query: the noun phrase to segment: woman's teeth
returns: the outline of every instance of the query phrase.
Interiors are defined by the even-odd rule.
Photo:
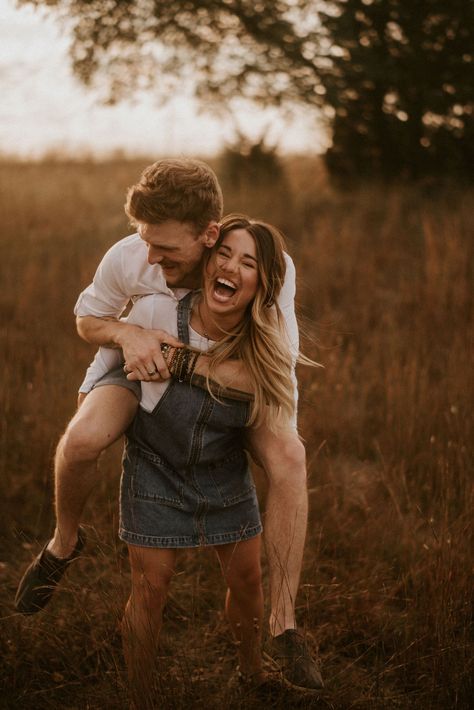
[[[231,281],[227,279],[220,277],[216,279],[216,283],[223,286],[227,287],[233,290],[234,292],[237,288],[237,286]]]
[[[223,301],[228,300],[236,293],[237,287],[233,282],[227,279],[220,277],[216,279],[214,289],[214,294],[218,299]]]

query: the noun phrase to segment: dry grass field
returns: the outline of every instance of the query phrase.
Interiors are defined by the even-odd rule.
[[[288,159],[285,174],[271,186],[248,184],[226,189],[226,211],[238,209],[274,222],[286,231],[299,274],[299,299],[307,353],[325,365],[323,370],[300,370],[300,430],[307,443],[311,513],[302,582],[297,605],[299,620],[322,659],[327,688],[317,697],[284,692],[266,707],[356,709],[395,708],[425,710],[471,707],[473,663],[472,595],[473,591],[473,319],[473,191],[446,186],[359,186],[343,193],[330,188],[315,161]],[[22,570],[50,533],[53,525],[51,462],[57,439],[75,408],[76,390],[94,350],[76,336],[72,310],[77,294],[88,283],[105,248],[129,232],[122,209],[124,191],[147,161],[116,161],[101,164],[52,161],[38,164],[0,163],[1,269],[0,640],[0,707],[27,710],[117,710],[128,707],[118,626],[128,589],[128,565],[125,547],[116,537],[121,446],[106,454],[101,463],[101,482],[84,516],[90,539],[83,559],[73,567],[48,609],[34,617],[16,615],[12,599]],[[202,551],[183,554],[167,614],[162,649],[164,672],[156,690],[156,708],[229,708],[226,681],[236,661],[222,609],[224,590],[215,559]],[[264,504],[264,483],[256,472]]]

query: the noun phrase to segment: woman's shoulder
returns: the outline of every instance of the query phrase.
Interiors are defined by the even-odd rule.
[[[170,294],[159,292],[150,294],[146,294],[137,298],[134,303],[132,310],[145,311],[154,311],[158,309],[164,312],[172,312],[176,314],[179,301]]]

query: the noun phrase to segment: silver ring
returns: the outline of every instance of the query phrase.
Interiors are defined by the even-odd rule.
[[[157,374],[158,372],[158,370],[156,369],[152,371],[147,371],[147,373],[149,376],[153,376]]]

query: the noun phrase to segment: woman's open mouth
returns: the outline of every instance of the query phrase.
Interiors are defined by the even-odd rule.
[[[229,301],[235,294],[238,288],[236,284],[228,279],[223,277],[219,277],[214,280],[213,294],[214,298],[221,303],[225,303]]]

